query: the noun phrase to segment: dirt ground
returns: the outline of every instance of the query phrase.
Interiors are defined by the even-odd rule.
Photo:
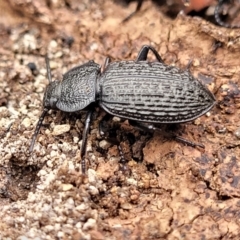
[[[159,8],[150,1],[144,2],[142,10],[125,24],[120,22],[135,9],[136,4],[132,3],[126,8],[112,1],[96,0],[53,0],[49,1],[25,0],[0,0],[0,183],[0,239],[129,239],[240,239],[240,30],[222,28],[199,17],[180,15],[174,18],[167,17],[164,13],[164,6]],[[83,111],[71,114],[54,111],[49,112],[40,131],[32,154],[28,153],[32,135],[42,110],[42,102],[44,91],[48,83],[44,57],[47,52],[50,59],[51,70],[54,79],[61,79],[62,74],[73,67],[91,60],[103,65],[107,55],[114,60],[134,59],[143,44],[149,44],[155,47],[166,63],[185,69],[190,60],[194,61],[191,67],[192,74],[205,84],[216,97],[217,103],[210,112],[192,122],[181,124],[177,131],[179,135],[191,141],[204,144],[205,149],[191,147],[175,141],[157,132],[152,135],[143,132],[130,126],[127,121],[119,124],[116,133],[121,139],[121,143],[127,162],[119,162],[120,157],[117,146],[107,142],[99,135],[98,124],[104,114],[100,109],[96,109],[87,144],[87,178],[82,177],[80,151],[85,115]]]

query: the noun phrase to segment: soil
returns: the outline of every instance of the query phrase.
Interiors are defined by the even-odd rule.
[[[43,1],[12,0],[6,1],[0,0],[0,7],[0,143],[0,239],[163,239],[240,239],[240,63],[240,29],[225,29],[201,18],[180,14],[173,18],[166,16],[166,6],[157,7],[152,1],[144,2],[141,11],[124,24],[122,20],[135,10],[135,2],[126,7],[112,1],[96,0],[59,0]],[[99,134],[98,125],[105,114],[100,108],[96,108],[87,143],[87,176],[82,175],[81,168],[80,151],[86,112],[82,111],[69,114],[52,110],[48,114],[40,131],[32,153],[28,151],[33,133],[42,110],[43,95],[48,82],[46,75],[45,54],[49,57],[53,79],[61,79],[63,74],[73,67],[92,60],[104,66],[105,57],[109,57],[113,60],[134,59],[144,44],[152,45],[160,54],[165,63],[184,69],[192,61],[190,69],[193,75],[206,85],[216,98],[217,102],[210,112],[193,121],[180,125],[176,131],[178,135],[190,141],[203,144],[206,149],[195,148],[176,141],[158,131],[153,134],[146,133],[117,118],[109,119],[109,124],[115,124],[114,133],[120,141],[124,156],[122,160],[117,145],[107,141]],[[154,61],[154,55],[149,58]]]

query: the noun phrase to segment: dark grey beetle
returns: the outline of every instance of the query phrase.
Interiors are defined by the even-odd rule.
[[[101,66],[92,61],[76,67],[63,74],[63,81],[52,81],[48,59],[47,62],[47,68],[49,83],[46,89],[43,101],[44,109],[40,117],[31,141],[30,152],[32,152],[36,138],[46,114],[51,109],[57,109],[66,112],[74,112],[88,108],[85,125],[81,150],[82,168],[82,172],[85,173],[85,156],[87,135],[89,130],[92,115],[94,111],[94,105],[98,105],[108,113],[112,115],[127,119],[133,124],[145,128],[143,123],[148,123],[157,124],[161,123],[170,124],[187,122],[196,119],[210,110],[215,105],[215,99],[212,93],[190,74],[188,70],[181,70],[175,67],[165,65],[159,54],[153,47],[147,45],[142,47],[137,57],[136,61],[122,61],[110,62],[107,57],[102,74],[101,72]],[[153,63],[146,60],[150,49],[158,61]],[[180,140],[190,145],[203,147],[203,145],[190,142],[179,137],[175,136],[177,140]],[[155,129],[152,125],[148,128]]]

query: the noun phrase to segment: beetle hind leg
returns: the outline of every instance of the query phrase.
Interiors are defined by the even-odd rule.
[[[163,61],[161,57],[154,47],[153,47],[149,45],[144,45],[139,52],[139,53],[136,60],[137,62],[140,61],[146,61],[148,56],[149,50],[152,51],[152,52],[156,58],[159,62],[163,63]]]
[[[111,61],[111,58],[110,57],[106,57],[103,68],[103,72],[105,70]]]
[[[121,23],[124,23],[128,21],[138,12],[139,12],[142,6],[143,2],[143,0],[138,0],[137,6],[134,12],[133,12],[121,21],[123,22]]]
[[[195,143],[179,136],[175,135],[173,135],[173,138],[178,141],[183,143],[192,147],[199,147],[204,149],[205,147],[203,144],[199,143]]]
[[[159,128],[152,124],[147,124],[140,122],[138,122],[133,120],[129,120],[129,123],[133,126],[138,128],[144,131],[145,131],[153,133],[155,131],[161,131],[163,133],[162,129]],[[175,140],[183,143],[192,147],[199,147],[204,149],[205,147],[204,145],[199,143],[195,143],[191,141],[181,137],[171,132],[167,134],[170,134],[171,138],[175,139]]]

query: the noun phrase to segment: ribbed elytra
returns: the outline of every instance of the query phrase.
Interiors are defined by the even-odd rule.
[[[85,173],[85,156],[88,134],[92,116],[97,104],[110,114],[131,120],[129,122],[145,129],[155,130],[153,126],[148,128],[140,123],[180,123],[190,121],[202,115],[211,109],[215,103],[215,99],[211,92],[205,87],[186,70],[182,71],[175,67],[165,65],[157,51],[153,47],[145,45],[140,51],[136,61],[121,61],[109,63],[109,58],[106,62],[102,73],[99,65],[92,61],[76,67],[63,74],[63,81],[52,81],[51,76],[48,58],[46,58],[47,71],[49,82],[44,95],[43,104],[44,108],[33,135],[29,151],[31,152],[45,116],[49,109],[56,109],[67,112],[73,112],[85,109],[88,110],[85,123],[81,148],[82,172]],[[204,147],[203,145],[193,143],[175,135],[176,139],[192,146],[197,146]],[[154,54],[158,62],[148,62],[147,58],[149,50]]]
[[[187,71],[182,71],[175,67],[170,67],[160,62],[151,62],[143,61],[139,62],[129,61],[111,62],[101,76],[100,83],[100,105],[104,110],[113,115],[133,120],[154,123],[180,123],[190,121],[202,115],[211,109],[215,101],[214,97],[209,90],[205,87]]]

